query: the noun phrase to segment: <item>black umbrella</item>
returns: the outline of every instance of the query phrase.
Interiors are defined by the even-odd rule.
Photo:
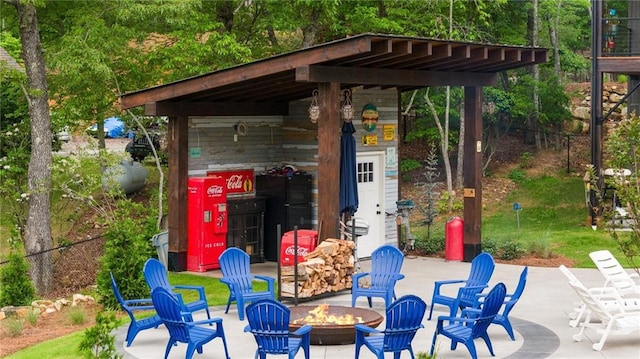
[[[342,128],[341,141],[340,174],[340,192],[339,197],[340,213],[351,216],[357,211],[359,202],[358,197],[356,166],[356,148],[354,136],[355,128],[351,122],[345,122]]]

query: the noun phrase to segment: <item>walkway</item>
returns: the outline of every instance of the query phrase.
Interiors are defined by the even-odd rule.
[[[546,358],[604,358],[609,359],[640,358],[640,339],[636,334],[628,336],[609,336],[601,353],[593,350],[590,346],[600,338],[593,330],[588,329],[583,342],[574,342],[571,337],[579,330],[569,326],[567,313],[572,310],[574,302],[578,300],[565,278],[557,268],[530,267],[527,286],[521,299],[511,313],[516,339],[512,342],[502,327],[491,326],[489,331],[497,358],[539,359]],[[406,258],[402,272],[407,277],[396,284],[396,295],[417,294],[430,304],[434,280],[467,278],[470,263],[446,262],[442,259],[418,257],[414,259]],[[213,307],[210,315],[222,317],[231,359],[253,359],[256,346],[252,336],[242,331],[247,322],[240,322],[234,305],[228,314],[224,314],[224,307]],[[122,345],[127,331],[125,326],[118,329],[116,342],[125,358],[163,358],[168,334],[164,327],[144,331],[139,333],[132,346],[127,348]],[[428,352],[436,323],[435,315],[444,315],[446,307],[435,305],[433,320],[427,321],[428,311],[423,322],[426,328],[419,331],[413,343],[415,353]],[[497,263],[490,285],[504,281],[508,292],[512,292],[517,283],[522,267]],[[337,346],[312,346],[310,358],[353,358],[355,345]],[[441,336],[437,346],[437,358],[470,358],[467,350],[461,345],[454,351],[450,351],[450,341]],[[600,286],[603,282],[602,276],[595,269],[571,269],[586,286]],[[223,358],[221,340],[216,340],[204,346],[204,355],[195,354],[193,358]],[[350,306],[350,292],[346,291],[337,295],[304,303],[311,304],[327,303],[338,305]],[[252,271],[276,277],[276,263],[252,264]],[[491,358],[488,350],[481,339],[476,344],[479,358]],[[173,347],[169,358],[184,358],[185,346]],[[374,308],[384,314],[382,301],[374,297]],[[361,359],[375,358],[368,350],[361,350]],[[211,271],[203,275],[215,277],[220,275],[220,271]],[[366,299],[361,297],[358,302],[359,306],[366,307]],[[368,269],[369,261],[362,261],[364,270]],[[409,358],[405,352],[401,358]],[[303,358],[303,354],[299,353],[297,358]],[[205,318],[197,315],[196,320]]]

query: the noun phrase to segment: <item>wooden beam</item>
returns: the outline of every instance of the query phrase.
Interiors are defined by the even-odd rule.
[[[168,253],[169,270],[176,271],[186,271],[188,240],[187,194],[188,186],[188,117],[169,117],[168,122],[168,139],[167,143],[168,161],[168,212],[168,234],[169,238]]]
[[[599,71],[606,73],[613,73],[636,74],[640,74],[640,57],[598,57],[598,67]]]
[[[337,58],[342,58],[371,51],[371,38],[365,37],[350,41],[338,42],[320,47],[307,49],[282,56],[277,56],[263,60],[218,71],[177,82],[126,94],[120,95],[121,109],[127,109],[143,105],[147,103],[157,102],[186,95],[257,78],[278,72],[289,71],[299,66],[323,62]]]
[[[307,82],[332,82],[339,81],[342,83],[357,83],[363,85],[388,86],[444,86],[448,85],[453,86],[492,86],[496,84],[497,75],[491,73],[428,71],[383,69],[375,68],[356,68],[321,66],[301,66],[296,69],[296,81]]]
[[[464,261],[471,262],[475,256],[481,252],[482,192],[482,87],[465,87],[464,91],[465,95],[464,99],[465,103],[464,112],[465,131],[464,138],[463,193],[464,201]]]
[[[339,109],[340,105],[339,101],[341,88],[339,82],[318,84],[320,115],[318,122],[318,228],[321,241],[327,238],[338,238],[339,197],[340,145],[341,119]]]
[[[180,102],[163,101],[145,104],[145,115],[150,116],[255,116],[278,115],[288,115],[289,108],[288,103],[260,103],[252,102],[248,103],[232,102]]]

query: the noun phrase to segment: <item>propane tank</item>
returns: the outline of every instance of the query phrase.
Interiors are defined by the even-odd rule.
[[[135,192],[141,189],[145,186],[148,175],[147,169],[139,162],[128,159],[122,159],[118,165],[107,168],[103,174],[102,179],[103,188],[110,190],[118,189],[127,194]]]

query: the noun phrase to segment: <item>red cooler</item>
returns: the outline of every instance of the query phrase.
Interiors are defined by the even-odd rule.
[[[318,232],[314,230],[300,229],[297,232],[297,242],[298,248],[297,253],[298,259],[298,263],[301,263],[305,261],[304,256],[316,249],[318,237]],[[295,231],[288,231],[283,235],[281,245],[281,253],[280,262],[281,266],[290,266],[294,265],[294,255],[295,251],[294,246],[294,235]]]

